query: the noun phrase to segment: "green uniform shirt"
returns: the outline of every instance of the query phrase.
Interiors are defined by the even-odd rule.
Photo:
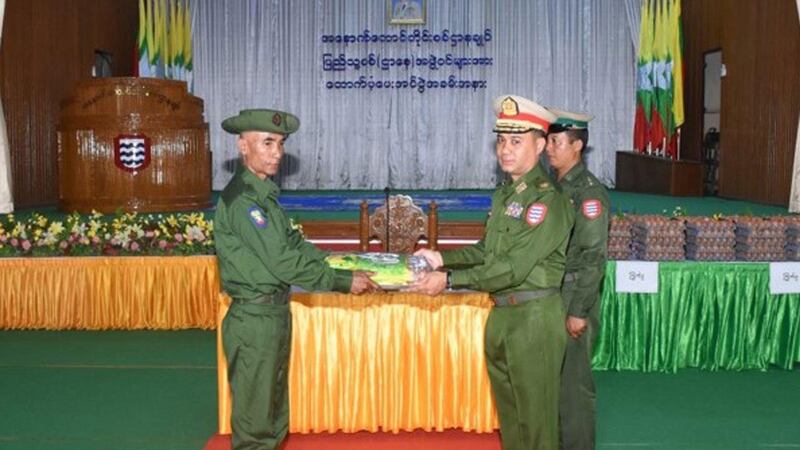
[[[495,191],[492,200],[492,207],[486,226],[484,238],[476,244],[456,250],[442,251],[444,266],[456,268],[451,275],[452,288],[468,288],[500,294],[560,287],[564,271],[569,234],[574,222],[574,212],[567,199],[556,189],[543,169],[538,165],[514,182],[507,181]],[[458,270],[458,266],[472,266],[465,269]]]
[[[558,183],[565,195],[569,197],[575,210],[575,224],[567,251],[566,274],[576,274],[576,285],[562,292],[568,305],[568,315],[581,318],[585,318],[600,296],[600,284],[605,273],[609,220],[609,197],[606,189],[586,167],[583,162],[578,162]]]
[[[297,231],[292,228],[284,211],[277,201],[280,188],[269,178],[262,180],[241,165],[235,175],[223,191],[217,205],[214,222],[214,235],[223,288],[234,299],[252,300],[264,294],[270,294],[284,291],[291,285],[297,285],[307,290],[333,290],[349,293],[353,273],[330,268],[324,260],[327,254],[305,240]]]

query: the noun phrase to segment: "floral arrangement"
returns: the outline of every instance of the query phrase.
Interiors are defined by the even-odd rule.
[[[140,215],[135,213],[121,213],[106,215],[94,211],[88,216],[74,213],[63,218],[53,219],[34,212],[28,219],[19,221],[11,214],[0,216],[0,257],[57,256],[88,256],[201,255],[214,254],[213,223],[201,213]]]

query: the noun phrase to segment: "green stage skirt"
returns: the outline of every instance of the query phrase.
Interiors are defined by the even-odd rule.
[[[800,294],[770,295],[769,263],[661,262],[659,269],[659,294],[615,293],[616,262],[608,262],[602,295],[601,314],[602,321],[593,359],[594,368],[600,370],[628,370],[670,372],[689,367],[711,370],[766,369],[772,365],[791,370],[800,359]]]

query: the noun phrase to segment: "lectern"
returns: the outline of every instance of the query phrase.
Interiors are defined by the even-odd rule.
[[[58,137],[59,179],[59,206],[62,210],[86,213],[96,210],[107,214],[119,210],[129,212],[154,212],[202,209],[210,206],[211,186],[211,154],[209,149],[208,126],[203,117],[203,100],[188,93],[185,82],[150,78],[97,78],[78,83],[72,96],[62,101]]]

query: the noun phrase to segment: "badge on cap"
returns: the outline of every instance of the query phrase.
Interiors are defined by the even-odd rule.
[[[276,126],[280,126],[282,121],[281,117],[279,113],[275,113],[272,118],[272,123]]]
[[[268,221],[266,216],[262,209],[257,206],[254,206],[248,209],[248,215],[250,219],[257,228],[263,229],[267,227]]]
[[[526,215],[526,220],[529,225],[535,226],[543,222],[546,216],[547,212],[547,206],[542,203],[533,203],[528,209]]]
[[[521,204],[517,202],[513,202],[508,205],[504,215],[517,219],[521,218],[523,210],[523,208]]]
[[[585,217],[590,220],[594,220],[600,216],[602,212],[602,205],[600,201],[596,199],[592,199],[586,200],[582,203],[582,212]]]
[[[502,113],[507,116],[515,116],[519,114],[519,107],[516,101],[510,97],[508,97],[501,103]]]

